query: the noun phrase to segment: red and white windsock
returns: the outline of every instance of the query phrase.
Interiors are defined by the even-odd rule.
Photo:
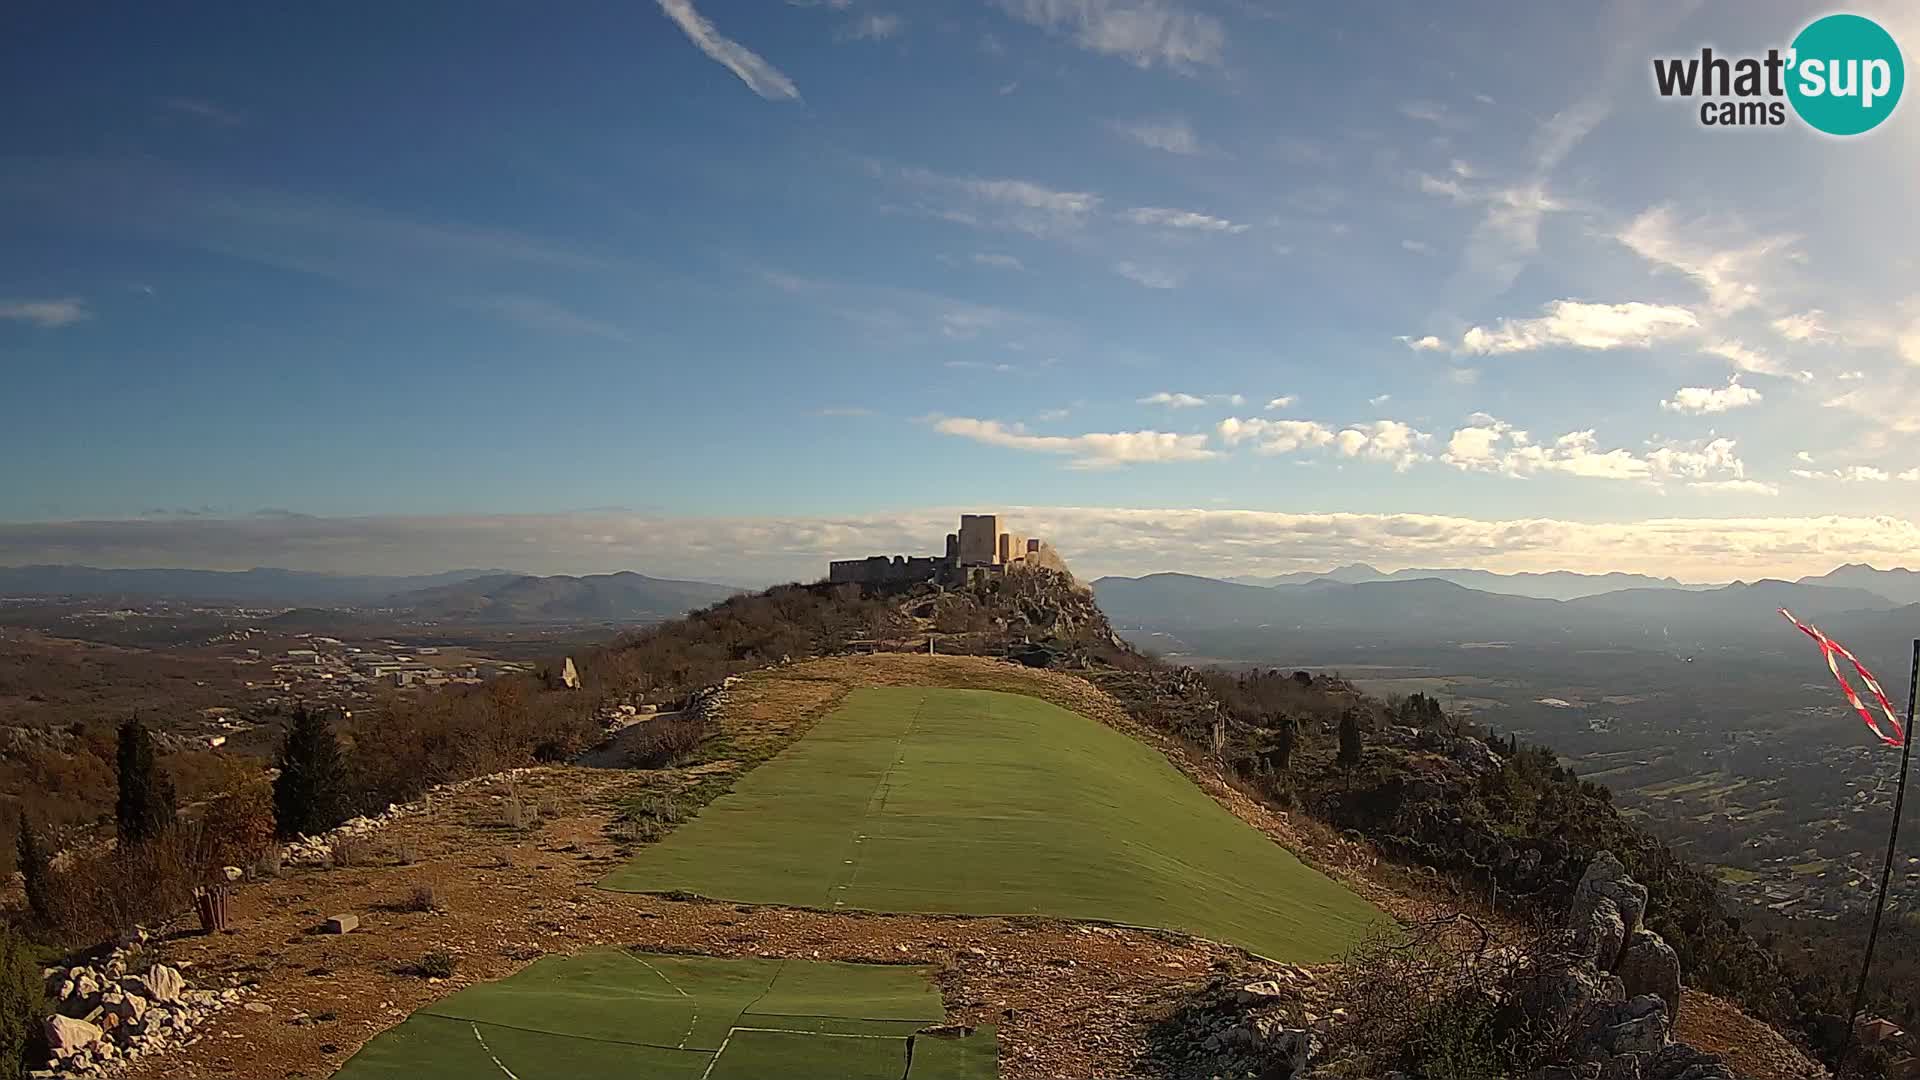
[[[1894,746],[1901,746],[1906,733],[1892,705],[1875,677],[1852,653],[1816,628],[1802,623],[1783,608],[1780,613],[1818,644],[1829,667],[1849,703],[1882,742]],[[1885,730],[1863,703],[1838,666],[1838,659],[1844,659],[1853,667],[1877,702],[1889,728]]]

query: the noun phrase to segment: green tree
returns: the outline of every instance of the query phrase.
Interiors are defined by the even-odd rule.
[[[1337,764],[1350,771],[1360,763],[1364,749],[1364,744],[1357,710],[1348,709],[1343,712],[1338,729],[1338,751]]]
[[[172,827],[176,819],[174,788],[169,777],[158,768],[152,736],[144,724],[135,716],[120,726],[117,761],[119,793],[116,808],[116,818],[120,842],[129,845],[143,843]]]
[[[11,928],[0,925],[0,1075],[13,1076],[20,1075],[24,1053],[38,1030],[41,1019],[46,1013],[40,965],[26,939]]]
[[[22,876],[25,894],[30,912],[39,923],[46,926],[52,919],[52,888],[50,858],[42,844],[38,830],[23,812],[19,821],[16,839],[16,865]],[[0,1065],[4,1065],[4,1055],[0,1053]]]
[[[296,710],[276,760],[279,773],[272,784],[276,831],[282,838],[322,833],[338,824],[346,817],[348,779],[344,757],[327,715],[302,706]]]

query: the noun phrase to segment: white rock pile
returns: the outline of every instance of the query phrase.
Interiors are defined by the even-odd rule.
[[[43,1021],[44,1031],[53,1055],[52,1068],[28,1074],[38,1080],[55,1077],[103,1075],[142,1057],[195,1042],[196,1032],[212,1014],[240,1001],[248,991],[239,987],[219,990],[190,988],[179,970],[160,963],[139,974],[128,973],[128,960],[134,949],[116,949],[104,962],[91,966],[57,967],[43,969],[48,997],[57,1011]]]
[[[387,809],[373,816],[355,816],[332,830],[318,836],[301,836],[287,842],[282,848],[282,862],[287,865],[324,865],[330,862],[335,844],[342,839],[371,836],[388,826],[407,817],[428,812],[435,798],[478,786],[489,785],[514,779],[533,770],[529,768],[518,768],[439,786],[433,789],[421,800],[404,804],[390,804]]]

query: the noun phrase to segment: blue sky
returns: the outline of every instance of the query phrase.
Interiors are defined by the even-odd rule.
[[[1100,569],[1264,572],[1341,561],[1670,571],[1693,576],[1802,572],[1913,549],[1920,463],[1911,408],[1920,356],[1912,187],[1920,146],[1911,104],[1869,136],[1829,139],[1800,125],[1717,131],[1652,90],[1651,57],[1781,47],[1823,7],[1784,3],[1556,5],[1289,4],[1238,0],[995,0],[911,5],[880,0],[643,0],[555,5],[122,6],[111,20],[44,3],[0,15],[0,358],[8,390],[0,447],[0,560],[438,570],[454,557],[537,570],[630,569],[737,578],[794,573],[852,545],[934,548],[954,507],[1008,508]],[[1920,24],[1888,4],[1862,8],[1910,45]]]

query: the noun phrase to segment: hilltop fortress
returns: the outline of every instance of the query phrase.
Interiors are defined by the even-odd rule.
[[[996,514],[963,514],[958,532],[946,534],[944,556],[876,555],[861,559],[831,561],[828,578],[832,583],[883,584],[908,584],[932,581],[950,585],[964,585],[985,576],[1041,567],[1066,573],[1070,572],[1056,551],[1044,541],[1001,530],[1001,517]]]

